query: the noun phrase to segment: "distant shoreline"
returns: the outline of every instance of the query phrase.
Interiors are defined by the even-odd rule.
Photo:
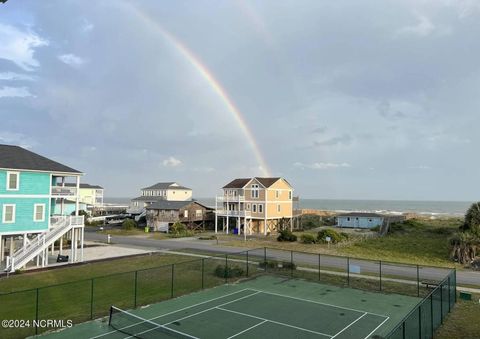
[[[463,217],[472,202],[462,201],[417,201],[395,200],[351,200],[347,199],[343,200],[337,199],[301,199],[298,205],[294,203],[294,209],[308,209],[338,214],[338,213],[355,212],[372,212],[382,214],[412,214],[424,217]],[[131,198],[121,197],[107,197],[103,199],[106,203],[129,204]],[[214,198],[195,198],[200,202],[208,206],[215,207],[215,202]]]

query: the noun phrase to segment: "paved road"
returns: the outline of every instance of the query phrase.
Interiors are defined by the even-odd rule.
[[[177,239],[159,240],[130,236],[112,236],[112,242],[118,245],[153,250],[169,250],[192,249],[201,250],[219,253],[236,253],[247,250],[244,248],[217,245],[215,241],[203,241],[183,239]],[[390,265],[386,263],[382,263],[382,275],[388,275],[397,278],[417,281],[417,271],[415,267],[410,266]],[[321,255],[320,259],[321,263],[322,269],[340,269],[346,272],[347,262],[346,258]],[[474,285],[480,287],[480,272],[464,271],[457,271],[457,284],[462,285]],[[441,268],[424,268],[420,267],[418,273],[421,280],[433,280],[438,281],[446,275],[446,270]],[[379,273],[379,264],[375,262],[350,259],[350,268],[354,265],[359,267],[362,273]],[[319,258],[318,255],[305,254],[296,252],[294,255],[294,261],[299,265],[309,265],[317,267]],[[290,261],[290,253],[288,252],[268,249],[267,258],[284,261]],[[102,234],[86,229],[85,236],[85,240],[96,241],[106,241],[106,235]],[[263,250],[258,252],[258,256],[263,256]]]

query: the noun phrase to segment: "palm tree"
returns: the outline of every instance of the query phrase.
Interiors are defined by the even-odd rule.
[[[475,234],[469,231],[463,232],[457,232],[450,240],[450,245],[452,246],[451,257],[455,260],[462,264],[469,264],[473,262],[480,250],[480,238]]]
[[[480,236],[480,202],[475,202],[477,203],[473,203],[467,211],[465,217],[465,223],[463,227],[463,230],[467,231],[467,230],[477,235],[478,236]]]

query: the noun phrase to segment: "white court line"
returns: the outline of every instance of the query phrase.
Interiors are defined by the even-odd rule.
[[[277,296],[287,298],[294,299],[307,302],[323,305],[341,309],[352,311],[360,313],[366,313],[370,314],[384,318],[388,318],[387,316],[374,313],[361,310],[354,309],[335,305],[330,304],[302,298],[290,296],[288,296],[276,293],[253,289],[249,289],[249,290],[258,291],[263,293]]]
[[[248,295],[231,301],[212,307],[193,314],[177,319],[174,320],[164,324],[162,325],[164,326],[192,317],[212,310],[217,308],[223,306],[242,300],[258,294],[262,292],[258,291],[254,293]]]
[[[365,339],[369,338],[376,330],[382,326],[385,322],[389,320],[389,317],[388,317],[379,325],[371,332],[363,339]]]
[[[365,313],[352,322],[347,326],[340,331],[332,337],[332,339],[336,337],[341,333],[351,326],[362,318],[369,313]]]
[[[263,321],[240,332],[238,332],[238,333],[227,338],[228,339],[230,339],[242,334],[246,332],[251,330],[252,329],[265,323],[269,321],[267,320],[265,320]]]
[[[153,320],[181,311],[210,302],[216,300],[242,292],[252,290],[247,288],[246,288],[241,290],[234,292],[221,296],[211,299],[192,305],[170,312],[160,315],[149,319],[145,319],[150,321]],[[94,339],[102,337],[112,333],[119,332],[117,331],[111,331],[106,333],[92,337],[89,339]],[[135,325],[131,325],[123,328],[122,329],[128,328]]]
[[[304,331],[324,336],[330,338],[333,336],[327,334],[299,327],[292,325],[287,324],[264,318],[248,314],[223,308],[219,306],[215,307],[220,310],[237,314],[261,320],[265,320],[269,322],[284,326],[289,327],[303,331]]]
[[[227,305],[234,302],[250,297],[257,294],[262,293],[260,292],[256,292],[246,296],[233,300],[214,307],[209,308],[193,314],[180,318],[174,320],[164,324],[157,324],[160,326],[165,328],[170,329],[170,328],[166,326],[179,321],[210,311],[217,308],[221,306]],[[131,338],[133,338],[137,335],[146,333],[155,330],[155,328],[152,328],[135,334],[134,336],[129,336],[123,339]]]

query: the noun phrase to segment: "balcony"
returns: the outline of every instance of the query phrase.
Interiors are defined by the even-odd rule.
[[[51,189],[51,195],[57,197],[71,197],[76,196],[77,189],[76,188],[76,187],[56,186],[52,186]]]
[[[232,202],[244,202],[245,200],[245,196],[243,195],[232,196],[228,195],[223,195],[225,196],[217,196],[217,201],[220,202],[227,202],[225,201]]]
[[[216,212],[217,215],[221,216],[240,217],[251,217],[251,213],[252,212],[243,210],[239,211],[233,210],[217,209]]]

